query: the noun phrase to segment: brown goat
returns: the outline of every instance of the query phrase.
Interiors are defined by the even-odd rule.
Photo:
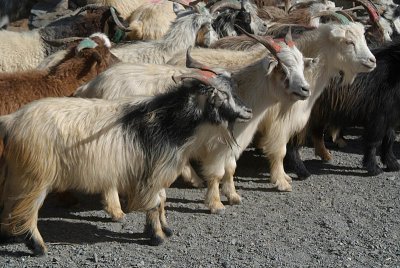
[[[112,64],[119,60],[109,52],[110,42],[106,36],[102,34],[94,34],[90,41],[86,40],[77,45],[72,47],[62,61],[57,65],[47,70],[36,70],[20,72],[6,73],[0,73],[0,115],[8,114],[18,110],[21,106],[38,99],[48,97],[54,97],[69,96],[81,85],[89,81]],[[97,46],[93,48],[83,46],[85,41]],[[3,150],[2,143],[0,146],[0,154]]]

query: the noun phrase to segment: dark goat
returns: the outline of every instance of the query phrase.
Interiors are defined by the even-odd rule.
[[[309,123],[309,130],[312,135],[316,154],[324,160],[330,160],[331,156],[325,147],[323,133],[327,125],[340,128],[348,126],[364,126],[364,154],[363,163],[367,170],[369,175],[376,175],[382,173],[382,169],[378,165],[376,159],[377,147],[381,147],[380,154],[382,163],[386,165],[388,171],[398,171],[400,167],[392,148],[395,138],[394,128],[400,124],[400,77],[398,73],[398,65],[400,61],[400,40],[388,43],[383,47],[372,50],[377,60],[377,67],[372,72],[358,75],[351,86],[340,86],[339,79],[334,80],[320,97],[313,108]],[[308,177],[309,173],[300,159],[298,152],[293,143],[288,146],[287,163],[295,168],[295,172],[302,177]]]

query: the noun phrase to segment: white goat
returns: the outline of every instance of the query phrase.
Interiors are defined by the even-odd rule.
[[[278,104],[269,108],[266,113],[258,128],[261,133],[261,137],[259,141],[258,146],[263,149],[264,153],[270,161],[270,166],[271,182],[275,184],[280,191],[291,191],[293,187],[288,183],[292,180],[284,171],[283,162],[286,152],[286,146],[291,136],[301,131],[308,121],[313,105],[329,82],[334,77],[338,75],[341,70],[344,73],[343,84],[347,84],[352,83],[358,72],[368,72],[374,69],[376,65],[375,58],[368,48],[364,36],[364,29],[362,25],[358,23],[350,23],[346,25],[330,24],[322,25],[316,30],[305,34],[297,41],[297,45],[305,57],[318,57],[319,61],[318,68],[311,72],[306,72],[306,77],[311,86],[311,96],[308,100],[301,102],[297,102],[289,106],[285,106]]]
[[[115,55],[124,62],[139,63],[151,63],[162,64],[167,62],[172,56],[174,54],[181,51],[185,51],[189,48],[187,47],[196,45],[197,34],[202,27],[206,27],[210,32],[212,29],[211,24],[212,18],[208,11],[202,14],[194,13],[176,19],[172,24],[169,30],[165,35],[163,39],[145,42],[141,42],[137,43],[119,46],[111,50],[114,55]],[[213,31],[214,35],[210,37],[210,42],[217,40],[217,34]]]

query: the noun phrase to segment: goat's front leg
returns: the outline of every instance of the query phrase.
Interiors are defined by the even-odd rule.
[[[236,191],[234,183],[234,175],[236,168],[236,162],[235,158],[232,157],[229,161],[225,168],[225,173],[222,179],[222,190],[223,194],[227,197],[229,204],[232,205],[240,204],[241,202],[241,198],[239,194]]]
[[[315,155],[321,157],[322,160],[328,162],[332,160],[332,156],[325,146],[325,144],[323,136],[323,129],[313,129],[312,134],[312,139],[314,147],[315,153]]]
[[[283,160],[285,156],[286,152],[286,145],[281,147],[278,151],[271,153],[271,151],[268,155],[268,157],[270,161],[270,171],[271,183],[272,183],[276,186],[279,191],[292,191],[292,186],[290,185],[291,179],[285,172],[283,166]]]
[[[114,187],[107,190],[102,193],[103,197],[103,201],[104,209],[112,218],[113,221],[123,221],[125,218],[125,214],[122,210],[121,207],[117,188]]]
[[[371,123],[364,128],[364,138],[365,146],[364,150],[363,165],[367,168],[368,174],[374,176],[382,173],[383,171],[379,166],[377,162],[376,157],[377,147],[381,144],[384,137],[386,133],[385,128],[385,120],[384,116],[380,115],[376,118],[372,118]]]
[[[212,177],[207,180],[207,191],[205,199],[205,203],[208,207],[210,210],[212,214],[224,214],[225,210],[225,208],[221,201],[220,197],[219,186],[221,179],[220,177]]]

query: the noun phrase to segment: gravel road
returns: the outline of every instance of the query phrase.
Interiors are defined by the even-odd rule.
[[[361,164],[362,153],[361,138],[355,132],[349,138],[349,146],[339,151],[328,143],[328,148],[332,149],[334,160],[330,163],[324,163],[314,157],[312,149],[307,147],[302,150],[302,156],[313,176],[306,181],[293,181],[293,193],[282,193],[275,191],[270,183],[266,160],[254,149],[248,149],[239,161],[235,179],[238,191],[243,196],[243,204],[236,206],[228,206],[225,215],[211,215],[203,204],[205,189],[195,189],[176,186],[167,190],[168,202],[167,214],[169,222],[175,233],[165,244],[157,247],[148,246],[142,233],[145,219],[144,213],[129,213],[124,223],[113,223],[103,211],[98,196],[79,196],[79,205],[69,209],[58,207],[55,197],[49,197],[40,212],[39,228],[48,246],[49,252],[45,257],[33,257],[20,239],[11,244],[0,245],[0,267],[219,267],[400,267],[400,172],[385,173],[376,177],[366,177]],[[400,159],[400,144],[395,142],[395,155]]]

